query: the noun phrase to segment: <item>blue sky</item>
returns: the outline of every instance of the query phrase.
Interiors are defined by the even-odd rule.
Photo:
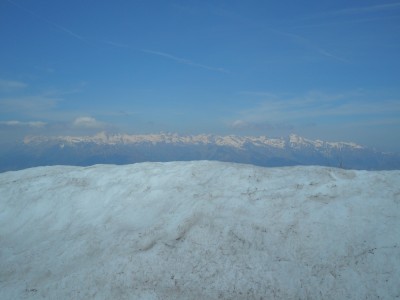
[[[209,1],[168,1],[22,0],[2,0],[0,4],[0,138],[5,141],[28,134],[89,134],[101,131],[136,133],[175,132],[182,134],[222,134],[284,136],[290,133],[333,141],[353,141],[385,151],[400,151],[400,1]]]

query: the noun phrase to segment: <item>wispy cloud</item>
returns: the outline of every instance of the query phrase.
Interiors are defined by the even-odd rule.
[[[387,21],[400,18],[399,12],[400,8],[400,2],[395,3],[358,7],[354,7],[335,10],[317,13],[302,17],[297,21],[301,21],[302,24],[298,24],[292,27],[294,28],[309,28],[327,26],[331,26],[363,23],[372,22]]]
[[[76,33],[61,25],[50,20],[19,4],[11,0],[5,0],[14,6],[37,18],[38,19],[58,29],[64,33],[76,39],[77,39],[86,43],[87,39]]]
[[[332,49],[326,49],[317,42],[303,36],[302,35],[289,32],[276,27],[271,27],[270,25],[263,22],[256,22],[252,20],[235,13],[229,13],[229,15],[237,21],[239,21],[247,26],[250,26],[254,28],[254,30],[262,30],[268,33],[283,37],[289,40],[293,43],[299,46],[306,48],[315,52],[322,56],[327,58],[332,59],[343,62],[348,62],[348,60],[335,53]]]
[[[54,73],[57,71],[54,68],[46,66],[36,66],[35,69],[37,69],[39,71],[50,74]]]
[[[37,96],[33,96],[19,97],[0,99],[0,111],[4,113],[5,112],[15,112],[29,115],[35,112],[43,111],[53,109],[61,99],[53,97],[49,97],[42,95]]]
[[[316,43],[300,35],[286,32],[279,30],[273,29],[269,29],[269,31],[273,32],[273,33],[288,37],[289,38],[295,43],[303,46],[316,52],[325,57],[339,61],[344,62],[348,62],[348,60],[333,53],[333,51],[325,49],[320,46]]]
[[[195,67],[197,67],[209,70],[214,71],[225,73],[230,73],[226,69],[218,67],[215,67],[197,63],[192,61],[188,59],[177,57],[173,55],[164,52],[142,49],[141,51],[145,53],[156,55],[167,59],[175,61],[179,63]]]
[[[388,10],[400,9],[400,2],[395,2],[397,3],[391,3],[375,5],[361,7],[357,7],[349,8],[333,11],[332,10],[331,14],[339,15],[344,14],[359,14],[366,13],[383,11]]]
[[[137,49],[128,45],[121,43],[114,42],[109,40],[102,40],[104,41],[100,41],[106,44],[110,45],[114,47],[121,48],[125,48],[133,50],[137,50]]]
[[[12,121],[0,121],[0,125],[11,127],[26,127],[41,128],[45,126],[48,123],[40,121],[35,121],[25,122],[14,120],[10,120]]]
[[[297,25],[292,27],[295,28],[311,28],[329,26],[343,25],[350,24],[356,24],[381,21],[383,20],[386,21],[394,19],[399,19],[400,17],[400,16],[382,16],[378,17],[356,18],[350,18],[346,20],[341,19],[338,21],[326,21],[327,19],[327,15],[324,15],[324,17],[318,17],[318,19],[322,19],[322,21],[316,23]],[[309,19],[316,19],[316,17],[312,18]]]
[[[246,26],[252,26],[255,30],[263,29],[268,32],[285,37],[289,39],[294,43],[301,46],[313,51],[324,57],[342,62],[350,62],[345,58],[340,56],[330,49],[326,49],[318,44],[318,43],[298,34],[295,34],[273,28],[266,24],[262,22],[255,22],[253,19],[247,18],[235,12],[229,10],[223,9],[216,9],[212,8],[211,12],[216,15],[234,20],[243,24],[246,24]],[[176,60],[183,60],[182,63],[184,63],[185,59],[176,58],[168,54],[164,57]]]
[[[6,80],[0,79],[0,91],[6,91],[20,89],[26,88],[28,85],[25,83],[18,81],[10,80]]]
[[[283,122],[258,121],[247,121],[239,119],[237,119],[230,123],[229,126],[230,128],[241,131],[241,130],[246,131],[250,130],[251,131],[256,131],[277,130],[290,130],[294,128],[294,126],[290,124]]]
[[[399,101],[395,99],[379,97],[375,100],[376,95],[368,95],[368,93],[358,91],[334,94],[329,94],[316,91],[310,91],[304,95],[291,97],[278,95],[271,97],[265,97],[256,105],[240,111],[234,121],[241,119],[242,123],[237,123],[238,126],[244,126],[245,123],[252,124],[257,124],[265,122],[269,122],[273,124],[277,122],[289,123],[298,122],[314,122],[318,121],[337,122],[343,118],[349,119],[366,118],[371,118],[378,119],[389,118],[394,115],[400,115],[400,108]]]
[[[241,91],[236,94],[247,96],[260,97],[271,99],[272,98],[277,98],[278,96],[277,94],[271,92],[265,91]],[[283,96],[281,95],[279,96],[281,97]]]
[[[140,49],[132,47],[128,45],[107,40],[108,41],[102,41],[105,43],[114,47],[120,48],[124,48],[136,51],[139,51],[148,54],[165,58],[166,59],[174,61],[178,63],[183,64],[190,66],[195,67],[206,69],[212,71],[225,73],[229,73],[229,71],[225,69],[220,67],[216,67],[198,63],[191,60],[175,56],[171,54],[159,51],[152,50],[146,49]]]

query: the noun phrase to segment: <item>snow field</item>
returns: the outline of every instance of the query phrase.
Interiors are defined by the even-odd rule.
[[[318,167],[263,168],[245,165],[203,161],[198,162],[148,163],[122,166],[100,165],[89,167],[42,167],[0,174],[0,299],[6,299],[252,299],[392,299],[400,296],[400,171],[367,172]]]

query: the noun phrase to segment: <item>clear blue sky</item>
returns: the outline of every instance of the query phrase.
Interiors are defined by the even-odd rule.
[[[337,0],[325,1],[177,1],[20,0],[1,0],[0,5],[0,136],[3,141],[26,134],[86,134],[102,131],[134,133],[163,132],[283,136],[293,132],[306,137],[337,141],[353,141],[383,150],[400,151],[400,1]]]

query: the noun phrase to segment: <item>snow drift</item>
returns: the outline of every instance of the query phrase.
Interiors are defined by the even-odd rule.
[[[89,167],[42,167],[0,174],[0,299],[7,299],[226,299],[355,299],[378,298],[389,299],[400,297],[400,171],[351,171],[322,167],[263,168],[244,165],[203,161],[198,162],[150,163],[122,166],[100,165]]]

